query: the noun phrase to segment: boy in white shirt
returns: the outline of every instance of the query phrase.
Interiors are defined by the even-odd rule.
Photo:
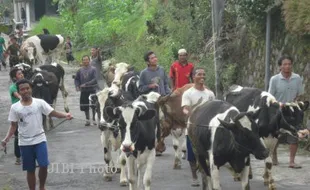
[[[205,81],[205,72],[203,68],[195,68],[193,72],[194,86],[185,91],[183,95],[182,96],[182,102],[181,106],[183,109],[183,113],[188,116],[190,116],[192,111],[190,107],[196,104],[197,104],[199,99],[202,98],[202,100],[201,104],[215,99],[215,96],[213,92],[205,87],[204,83]],[[197,171],[196,164],[196,159],[194,154],[192,148],[191,142],[188,136],[186,130],[186,137],[187,155],[187,159],[189,162],[191,169],[193,179],[192,186],[199,186],[199,183],[196,171]]]
[[[55,111],[52,107],[43,100],[32,97],[32,86],[30,82],[26,79],[22,79],[16,82],[17,90],[21,97],[20,101],[19,101],[12,105],[10,111],[8,119],[11,123],[10,128],[6,136],[2,142],[2,146],[5,147],[7,143],[12,136],[15,132],[18,124],[19,144],[22,157],[22,161],[23,169],[27,171],[27,179],[28,185],[30,190],[35,190],[36,184],[35,170],[36,166],[36,159],[39,166],[39,172],[40,190],[45,190],[45,183],[47,176],[47,168],[49,163],[48,158],[46,139],[43,127],[42,120],[42,114],[60,118],[72,119],[71,113],[64,113]]]

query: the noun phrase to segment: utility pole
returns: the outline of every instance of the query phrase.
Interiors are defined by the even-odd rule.
[[[223,94],[221,90],[221,79],[222,65],[223,65],[222,60],[222,49],[219,45],[219,41],[221,32],[221,28],[222,24],[221,25],[223,12],[224,11],[225,3],[226,0],[211,0],[212,10],[212,20],[213,38],[214,58],[215,79],[215,90],[216,98],[219,99],[223,99]]]
[[[271,45],[271,37],[270,39],[271,31],[271,8],[267,10],[266,30],[266,45],[265,62],[265,90],[268,91],[270,75],[270,63]]]

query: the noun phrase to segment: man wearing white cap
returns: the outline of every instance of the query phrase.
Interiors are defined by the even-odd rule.
[[[180,88],[194,80],[192,74],[194,67],[193,63],[187,61],[187,51],[184,49],[180,49],[178,52],[178,60],[175,61],[171,66],[169,74],[170,75],[172,88],[174,90],[178,88]]]

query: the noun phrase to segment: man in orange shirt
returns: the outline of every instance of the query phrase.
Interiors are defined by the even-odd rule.
[[[187,61],[187,51],[184,49],[180,49],[178,52],[178,60],[174,62],[171,66],[169,76],[170,74],[172,89],[174,90],[178,88],[180,88],[189,83],[191,83],[192,80],[193,82],[193,78],[192,74],[194,67],[193,63]]]

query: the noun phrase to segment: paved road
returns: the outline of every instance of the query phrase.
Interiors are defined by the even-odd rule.
[[[66,84],[70,95],[69,104],[71,113],[77,118],[63,123],[53,130],[47,133],[49,153],[49,158],[51,163],[47,183],[47,190],[99,190],[103,189],[120,190],[128,189],[128,187],[119,187],[119,174],[115,175],[112,182],[104,182],[101,172],[104,166],[103,155],[103,151],[100,144],[100,133],[96,126],[86,127],[81,119],[85,118],[77,105],[79,94],[74,91],[71,75],[73,71],[72,69],[67,69]],[[190,187],[190,170],[187,162],[183,162],[181,170],[172,170],[173,151],[171,137],[166,140],[167,146],[167,150],[161,157],[157,157],[153,168],[152,189],[169,190],[184,190],[201,189],[196,187]],[[297,160],[305,167],[299,170],[294,170],[287,168],[288,155],[282,146],[279,158],[281,164],[275,168],[274,176],[279,190],[309,190],[310,186],[310,172],[309,174],[310,160],[309,153],[297,156]],[[25,173],[21,171],[21,166],[14,166],[13,141],[12,140],[8,146],[8,154],[4,155],[0,151],[0,190],[5,187],[9,187],[14,190],[23,190],[27,189]],[[9,108],[4,106],[9,104],[9,99],[7,89],[9,84],[7,72],[1,71],[0,76],[0,117],[3,122],[0,125],[0,140],[5,136],[8,126],[7,117]],[[259,190],[266,189],[263,185],[262,177],[263,169],[263,161],[252,160],[253,166],[254,178],[251,182],[251,188]],[[221,181],[223,189],[236,190],[241,190],[241,184],[233,181],[231,175],[224,167],[221,171]],[[60,95],[56,109],[63,110],[63,102]],[[55,119],[56,125],[63,120]]]

